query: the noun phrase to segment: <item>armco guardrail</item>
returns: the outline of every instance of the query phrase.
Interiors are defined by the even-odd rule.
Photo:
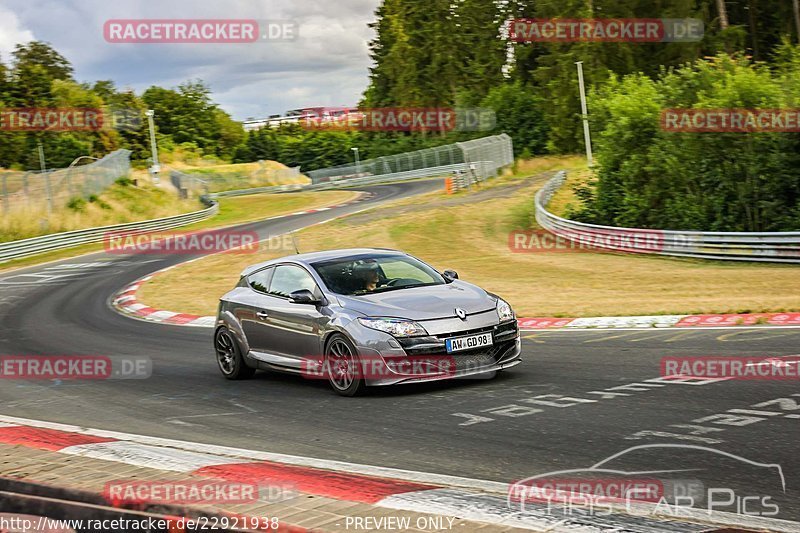
[[[371,176],[303,186],[293,185],[272,186],[209,194],[202,197],[209,207],[195,212],[158,219],[53,234],[0,244],[0,263],[7,261],[54,250],[101,241],[107,233],[117,231],[126,231],[134,233],[171,229],[209,218],[218,212],[219,207],[215,199],[219,197],[238,196],[271,192],[285,192],[301,190],[323,190],[341,188],[350,186],[389,182],[395,182],[448,173],[465,166],[462,164],[412,171],[381,176]]]
[[[171,229],[206,219],[216,214],[219,209],[218,203],[210,199],[203,199],[208,207],[198,211],[163,218],[144,221],[113,225],[53,234],[4,243],[0,243],[0,263],[7,261],[54,250],[102,241],[105,235],[111,232],[124,231],[134,233]]]
[[[344,165],[311,171],[306,174],[312,178],[312,183],[307,185],[284,185],[249,188],[216,192],[207,195],[212,198],[303,190],[327,190],[353,186],[392,183],[434,176],[445,176],[457,171],[463,172],[467,185],[485,180],[498,174],[501,169],[514,163],[512,139],[506,133],[438,147],[362,161],[356,165]],[[173,181],[179,189],[193,187],[207,192],[208,186],[204,181],[174,170],[171,175]]]
[[[239,196],[254,194],[305,191],[313,191],[330,190],[357,186],[394,183],[422,178],[449,174],[457,170],[461,171],[465,169],[465,163],[449,165],[381,175],[342,179],[314,184],[302,185],[295,184],[244,189],[214,193],[207,195],[212,198]]]
[[[448,175],[456,171],[462,171],[477,182],[497,174],[501,168],[513,163],[513,143],[508,135],[502,134],[450,145],[450,149],[459,151],[462,155],[459,161],[454,163],[381,174],[339,179],[334,175],[325,177],[329,180],[307,185],[293,184],[250,188],[202,194],[207,188],[204,180],[175,171],[169,173],[173,183],[179,191],[193,188],[209,207],[196,212],[161,219],[60,233],[0,244],[0,263],[44,252],[100,241],[107,232],[117,231],[142,232],[174,228],[207,218],[219,212],[216,198],[275,192],[328,190],[355,186],[399,182],[428,177]],[[391,157],[409,157],[408,153]],[[296,173],[300,169],[288,169]]]
[[[466,163],[457,163],[457,164],[438,166],[380,175],[373,175],[361,177],[336,180],[328,182],[324,182],[309,186],[308,189],[319,190],[360,185],[401,182],[421,178],[449,174],[456,170],[464,170]]]
[[[546,183],[535,197],[535,207],[536,219],[541,227],[576,244],[616,251],[624,251],[706,259],[794,263],[800,263],[800,232],[712,232],[656,230],[595,225],[573,221],[555,215],[547,211],[546,207],[553,195],[563,184],[566,179],[566,172],[562,171]]]
[[[215,199],[219,197],[227,197],[274,192],[284,192],[304,190],[324,190],[342,188],[350,186],[402,181],[444,174],[464,168],[464,163],[459,164],[398,173],[387,175],[362,177],[304,186],[296,185],[282,185],[221,192],[209,194],[202,197],[209,207],[195,212],[159,219],[53,234],[0,244],[0,263],[41,253],[79,245],[102,241],[106,233],[116,231],[141,232],[171,229],[209,218],[217,213],[219,208]]]

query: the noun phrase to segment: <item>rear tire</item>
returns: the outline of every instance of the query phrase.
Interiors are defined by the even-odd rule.
[[[214,344],[217,357],[217,362],[220,370],[227,380],[241,380],[251,378],[256,370],[246,365],[238,343],[232,333],[227,328],[223,327],[215,332]]]
[[[329,382],[336,393],[343,396],[352,397],[361,393],[365,387],[364,380],[361,376],[361,367],[356,348],[346,336],[336,333],[328,341],[325,352],[325,368],[327,369]]]

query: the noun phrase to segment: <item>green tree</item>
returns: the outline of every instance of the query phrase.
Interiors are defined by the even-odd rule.
[[[10,84],[8,68],[3,62],[0,55],[0,105],[7,103],[9,100],[10,96],[9,92],[11,88]]]
[[[237,148],[243,143],[245,135],[243,127],[241,123],[233,120],[229,114],[216,107],[213,112],[218,134],[217,143],[216,155],[225,159],[231,159],[235,153]]]
[[[545,105],[541,98],[536,95],[534,91],[518,81],[494,87],[481,103],[481,106],[494,110],[496,118],[495,133],[506,133],[512,137],[517,154],[525,153],[529,155],[545,153],[549,133],[549,129],[543,111]]]
[[[72,80],[72,65],[48,43],[36,41],[25,44],[18,44],[12,54],[13,58],[11,76],[10,101],[13,105],[25,107],[43,106],[51,104],[52,98],[51,88],[53,80]]]
[[[204,154],[227,158],[231,158],[244,138],[244,132],[240,123],[235,122],[211,100],[209,87],[200,80],[187,82],[178,86],[176,90],[152,86],[143,93],[142,99],[149,109],[154,110],[159,132],[170,137],[176,144],[193,143],[201,149]]]
[[[800,229],[800,170],[798,152],[800,133],[692,133],[665,131],[660,126],[661,110],[667,108],[711,109],[728,108],[784,108],[795,105],[800,95],[796,82],[799,53],[795,50],[784,54],[784,62],[775,73],[765,65],[752,63],[745,58],[720,55],[710,60],[696,62],[674,70],[665,70],[654,80],[640,73],[612,79],[595,95],[596,109],[593,128],[598,132],[596,150],[599,170],[596,188],[588,193],[589,205],[579,214],[582,219],[605,224],[633,227],[718,231],[787,231]]]

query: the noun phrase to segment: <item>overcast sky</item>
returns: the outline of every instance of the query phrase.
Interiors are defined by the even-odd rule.
[[[367,44],[373,34],[367,26],[373,19],[379,0],[0,0],[0,52],[4,63],[16,43],[35,39],[49,42],[73,64],[77,81],[114,80],[119,88],[133,88],[138,94],[151,85],[173,87],[186,80],[200,78],[211,86],[214,100],[238,120],[253,116],[260,117],[298,107],[351,105],[357,103],[368,82],[369,61]],[[294,20],[299,24],[299,38],[292,42],[263,42],[247,44],[112,44],[104,41],[103,24],[108,19],[144,19],[229,19]]]

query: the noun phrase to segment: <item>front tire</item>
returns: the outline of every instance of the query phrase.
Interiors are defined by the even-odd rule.
[[[336,333],[329,339],[325,352],[325,367],[328,372],[328,379],[334,391],[343,396],[352,397],[362,392],[365,386],[361,370],[360,361],[355,347],[349,339],[342,334]]]
[[[227,328],[223,327],[218,329],[215,335],[214,344],[217,357],[217,362],[220,370],[227,380],[241,380],[250,378],[254,375],[255,369],[247,366],[242,355],[239,345],[232,333]]]

